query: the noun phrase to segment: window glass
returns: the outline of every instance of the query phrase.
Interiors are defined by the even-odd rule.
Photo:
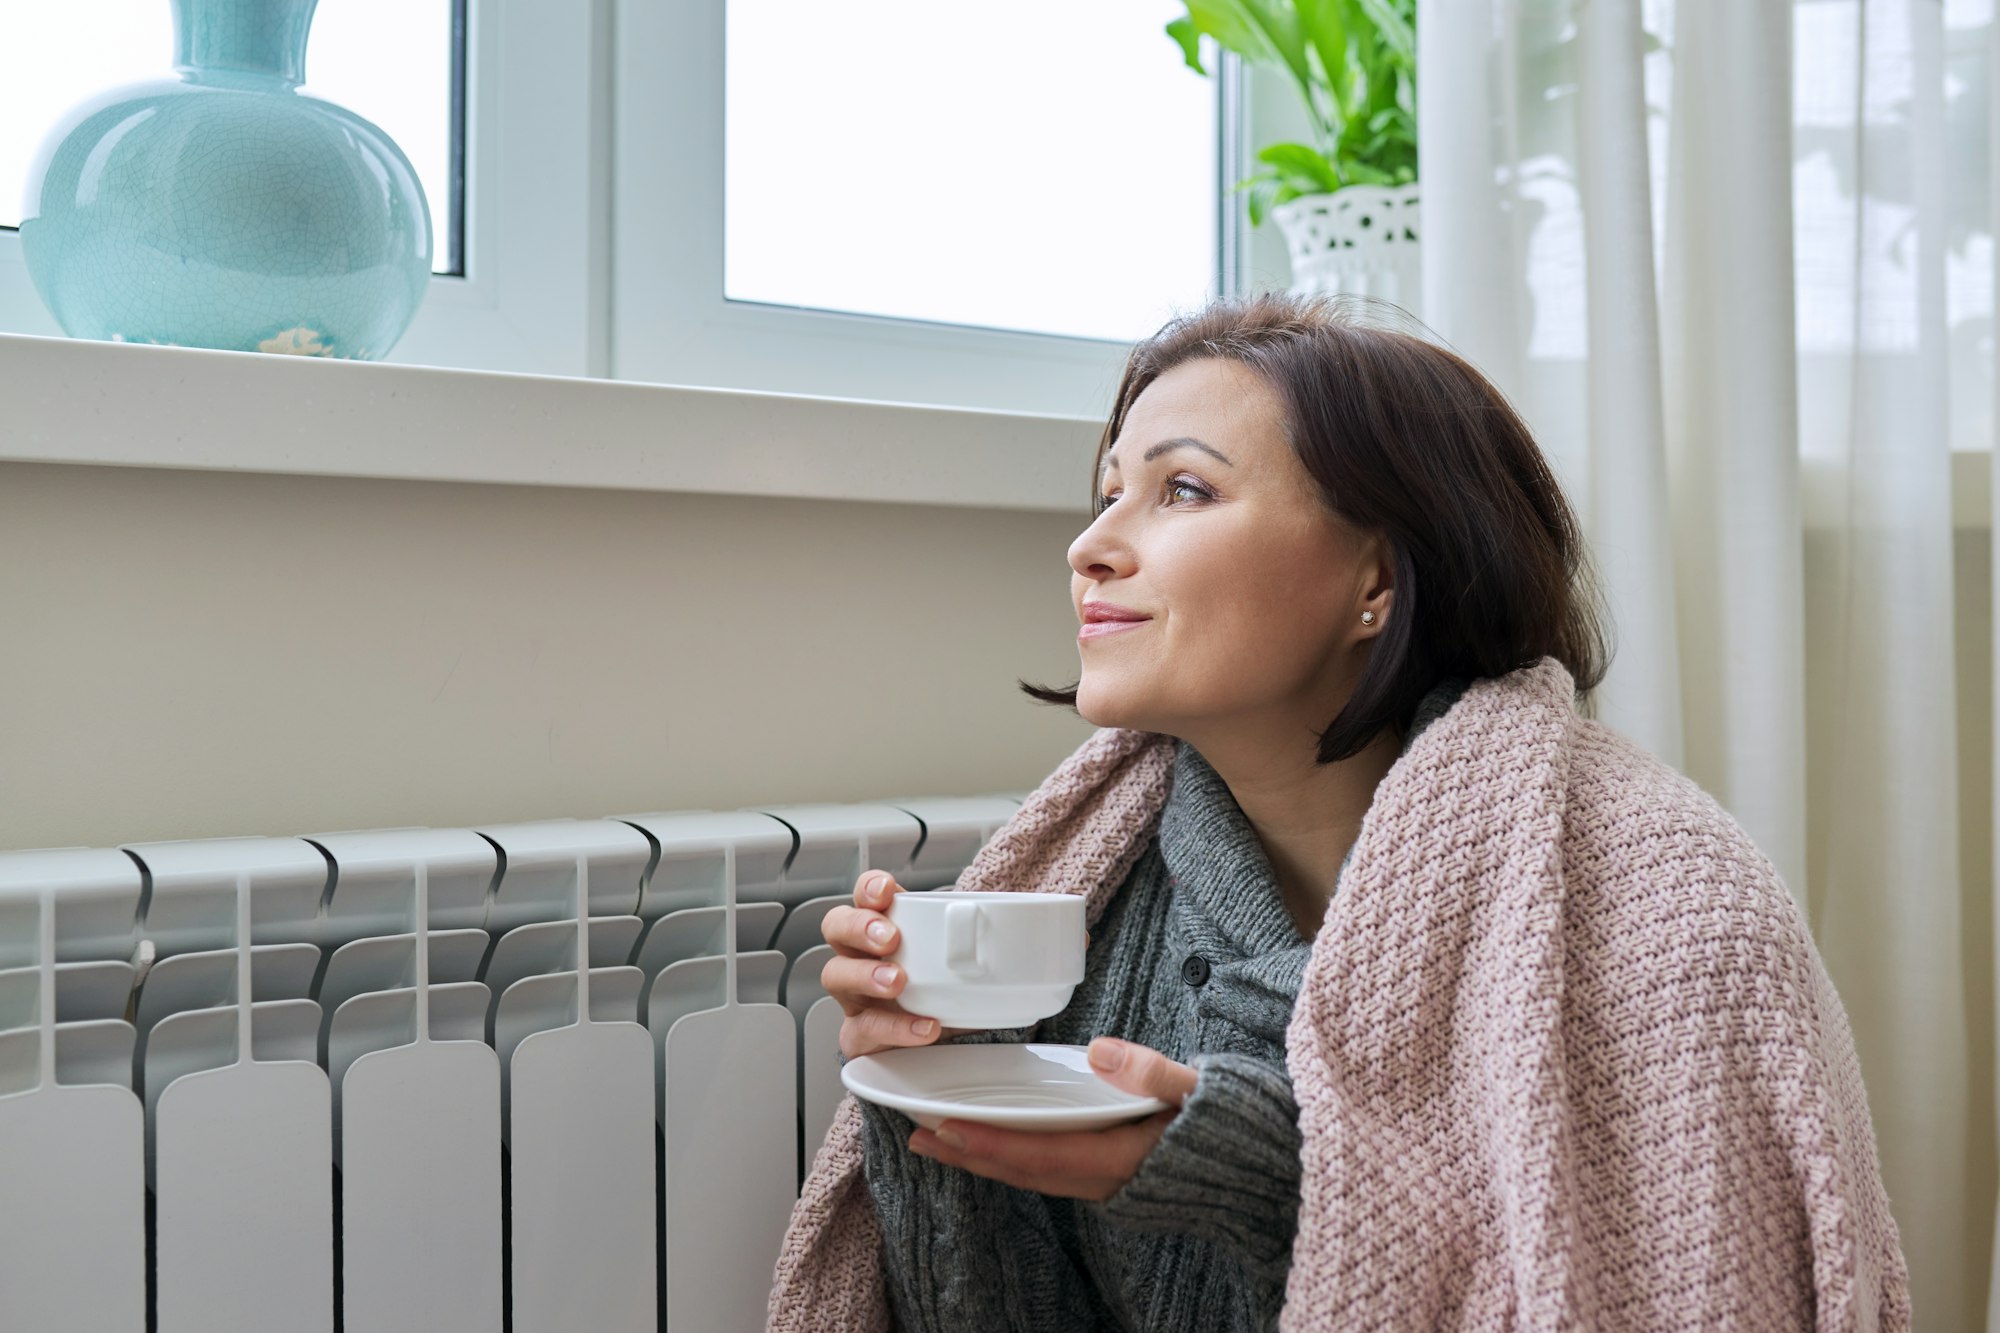
[[[1132,341],[1213,293],[1217,270],[1217,100],[1213,81],[1189,69],[1163,27],[1185,7],[1156,0],[1026,0],[1000,8],[925,0],[727,0],[724,291],[726,299],[1117,341]]]

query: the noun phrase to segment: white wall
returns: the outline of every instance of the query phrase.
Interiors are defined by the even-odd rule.
[[[1073,515],[1015,510],[10,462],[0,475],[0,849],[400,825],[454,826],[552,816],[1030,789],[1089,734],[1086,723],[1019,693],[1015,678],[1067,685],[1077,666],[1065,551],[1081,525]]]

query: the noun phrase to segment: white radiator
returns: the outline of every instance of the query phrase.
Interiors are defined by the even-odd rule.
[[[800,1179],[839,1102],[837,1004],[821,991],[820,918],[873,866],[914,890],[948,886],[1020,801],[1014,795],[568,819],[470,829],[404,828],[285,838],[249,837],[0,853],[0,1329],[8,1333],[258,1333],[743,1331],[761,1329],[772,1266]]]

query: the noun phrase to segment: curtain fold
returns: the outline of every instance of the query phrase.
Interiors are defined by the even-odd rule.
[[[1971,1189],[1970,1077],[1991,1059],[1969,1049],[1960,940],[1954,612],[1944,265],[1946,216],[1942,7],[1934,0],[1871,1],[1846,13],[1822,5],[1815,19],[1835,35],[1826,48],[1851,57],[1814,65],[1800,136],[1805,224],[1830,232],[1845,260],[1812,276],[1823,323],[1808,330],[1802,357],[1807,418],[1802,450],[1839,505],[1813,534],[1816,582],[1824,581],[1812,622],[1813,915],[1816,937],[1852,1019],[1888,1182],[1926,1327],[1974,1328],[1983,1309],[1984,1254],[1965,1244],[1994,1208],[1990,1179],[1983,1200]]]
[[[1994,901],[2000,898],[2000,849],[1993,849],[1992,831],[2000,826],[2000,612],[1992,618],[1988,663],[1995,676],[1987,692],[1990,708],[1987,736],[1967,738],[1975,744],[1985,741],[1994,760],[1989,768],[1988,849],[1988,882],[1973,889],[1987,894],[1989,928],[1983,941],[1973,936],[1969,943],[1985,945],[1989,966],[1985,977],[1989,1000],[1987,1038],[2000,1028],[2000,1017],[1992,1012],[1994,994],[1992,960],[2000,957],[2000,913],[1993,910]],[[1987,217],[1992,230],[2000,233],[2000,13],[1989,14],[1984,60],[1989,76],[1987,87]],[[1989,596],[2000,600],[2000,467],[1989,457],[1987,505]],[[2000,1332],[2000,1217],[1996,1217],[1988,1243],[1988,1296],[1985,1319],[1988,1333]],[[2000,339],[1992,332],[2000,322],[1990,317],[2000,310],[2000,263],[1993,263],[1988,278],[1989,343],[2000,360]],[[1990,449],[2000,455],[2000,372],[1995,372],[1989,391]],[[1987,1073],[1989,1096],[1985,1109],[1990,1113],[2000,1101],[2000,1059],[1995,1060]],[[1989,1149],[1999,1148],[2000,1122],[1986,1126]]]
[[[1918,1328],[2000,1328],[2000,1288],[1995,1287],[1996,1138],[1992,934],[1992,877],[1962,878],[1960,817],[1990,822],[2000,810],[1985,793],[2000,732],[1961,733],[1962,673],[1991,698],[1993,653],[1963,651],[1952,504],[1953,449],[1992,449],[1996,405],[1994,219],[2000,212],[1992,70],[2000,67],[1992,0],[1419,0],[1419,108],[1425,323],[1494,378],[1535,429],[1584,515],[1611,607],[1617,650],[1599,715],[1690,774],[1742,821],[1800,900],[1854,1027],[1887,1185],[1910,1263]]]
[[[1800,512],[1790,180],[1790,11],[1784,4],[1686,3],[1673,13],[1664,314],[1666,406],[1676,564],[1686,771],[1730,809],[1776,866],[1803,906],[1807,890],[1802,542]]]
[[[1677,767],[1683,763],[1683,714],[1672,517],[1659,499],[1669,490],[1659,304],[1655,289],[1652,188],[1649,170],[1642,26],[1636,4],[1589,5],[1580,14],[1578,179],[1588,221],[1583,233],[1591,374],[1588,380],[1589,512],[1600,576],[1612,601],[1624,611],[1610,672],[1603,686],[1599,717]]]

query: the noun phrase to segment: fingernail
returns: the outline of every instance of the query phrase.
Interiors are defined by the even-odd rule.
[[[1106,1070],[1117,1070],[1124,1061],[1125,1053],[1121,1043],[1111,1040],[1100,1040],[1090,1044],[1088,1051],[1089,1062],[1095,1067]]]
[[[892,876],[886,873],[875,883],[874,894],[878,900],[888,895],[890,887],[894,882]]]
[[[888,923],[880,920],[869,923],[866,932],[869,938],[878,943],[886,943],[891,936],[891,929]]]
[[[935,1026],[934,1020],[927,1018],[919,1018],[912,1024],[912,1031],[919,1036],[929,1036]]]
[[[947,1146],[955,1150],[965,1148],[965,1143],[961,1136],[955,1132],[941,1127],[934,1131],[935,1137]]]
[[[877,984],[885,989],[892,985],[896,976],[896,971],[894,967],[889,965],[882,965],[874,969],[873,975]]]

